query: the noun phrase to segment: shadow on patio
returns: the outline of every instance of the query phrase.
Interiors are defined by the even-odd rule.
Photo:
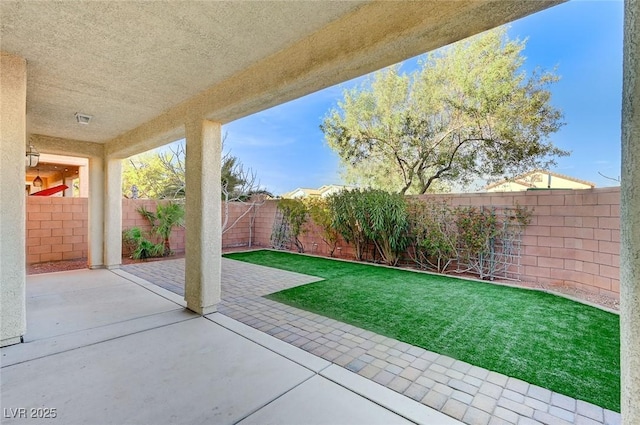
[[[50,419],[37,422],[117,424],[218,423],[408,423],[453,424],[458,422],[430,408],[316,356],[218,313],[202,317],[185,310],[181,297],[122,271],[84,270],[31,276],[27,278],[27,312],[28,328],[24,344],[2,348],[2,393],[3,423],[19,423],[33,418],[33,414],[49,415]],[[252,276],[236,276],[245,287],[235,294],[228,292],[220,310],[227,308],[228,299],[258,295],[251,290]]]

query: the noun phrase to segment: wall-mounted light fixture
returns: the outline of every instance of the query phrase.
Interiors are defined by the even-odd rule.
[[[31,167],[35,167],[38,165],[40,153],[35,149],[33,145],[30,145],[27,151],[26,152],[26,166]]]

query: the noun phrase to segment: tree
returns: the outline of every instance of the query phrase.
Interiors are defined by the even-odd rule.
[[[170,237],[174,227],[180,226],[184,226],[184,219],[185,211],[183,205],[175,202],[170,202],[166,204],[157,204],[155,213],[148,210],[143,206],[138,209],[138,212],[149,221],[152,226],[152,232],[156,234],[162,240],[163,248],[162,256],[167,256],[172,254],[170,243]]]
[[[393,266],[397,264],[401,254],[407,246],[408,217],[406,203],[404,197],[398,194],[394,194],[377,189],[352,190],[344,190],[328,197],[328,205],[332,220],[332,227],[343,237],[346,242],[354,245],[356,260],[365,260],[365,252],[369,244],[372,244],[384,263]]]
[[[364,210],[365,212],[364,197],[359,189],[353,190],[343,190],[337,193],[330,195],[328,199],[328,205],[331,212],[332,221],[331,225],[343,238],[346,243],[354,244],[355,252],[355,259],[364,261],[365,251],[370,240],[364,230],[361,217]]]
[[[372,80],[360,87],[345,91],[343,100],[326,115],[321,128],[330,147],[339,154],[348,181],[402,193],[424,193],[439,182],[444,185],[451,183],[467,184],[477,177],[490,178],[510,177],[535,168],[550,168],[557,156],[569,155],[547,139],[563,125],[561,112],[552,106],[549,86],[559,80],[553,73],[534,72],[530,77],[522,70],[524,41],[508,39],[506,29],[499,28],[427,55],[420,62],[421,68],[409,75],[401,73],[398,65],[375,73]]]
[[[305,201],[309,216],[313,222],[321,229],[321,239],[329,248],[329,255],[333,257],[340,234],[332,225],[333,218],[331,209],[326,199],[320,198],[310,198]]]
[[[176,166],[167,167],[163,162],[159,153],[148,152],[130,158],[123,162],[122,183],[125,196],[155,199],[171,199],[184,197],[184,172],[179,173]],[[134,185],[137,192],[137,196],[133,195]]]
[[[185,167],[186,151],[185,143],[181,142],[170,146],[166,150],[159,152],[149,152],[134,156],[125,161],[123,165],[123,193],[130,194],[132,186],[136,186],[140,197],[155,199],[177,199],[184,198],[186,177]],[[238,158],[227,151],[222,157],[221,168],[222,199],[229,201],[245,199],[255,193],[267,193],[260,190],[256,174],[253,170],[245,168]],[[226,134],[223,139],[223,150],[226,139]]]

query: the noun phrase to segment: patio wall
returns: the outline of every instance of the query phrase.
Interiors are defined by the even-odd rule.
[[[482,205],[511,206],[517,203],[534,209],[531,224],[526,228],[523,240],[521,280],[548,285],[568,285],[593,292],[616,296],[619,292],[620,191],[618,187],[586,190],[539,190],[526,192],[429,195],[420,196],[427,201],[447,202],[451,205]],[[27,197],[27,263],[34,263],[87,257],[87,198],[49,198]],[[271,200],[257,207],[252,230],[250,225],[252,213],[247,214],[231,229],[223,234],[223,248],[244,247],[269,247],[271,234],[276,214],[277,201]],[[133,226],[150,227],[146,221],[136,210],[141,205],[153,210],[156,201],[123,199],[123,230]],[[311,225],[301,239],[308,253],[328,256],[328,247],[322,240],[318,226]],[[171,240],[172,248],[177,252],[184,251],[184,229],[176,229]],[[339,258],[354,258],[353,248],[341,240],[334,255]],[[241,204],[229,204],[229,224],[233,223],[248,207]]]
[[[27,239],[26,244],[27,264],[84,258],[88,255],[88,198],[47,197],[27,197]],[[145,199],[122,199],[122,228],[126,229],[136,226],[149,231],[151,227],[147,220],[136,211],[141,205],[154,212],[157,201]],[[250,212],[243,217],[223,235],[223,248],[246,247],[254,236],[250,228],[252,213]],[[275,212],[275,203],[267,205],[265,214],[259,212],[262,207],[258,206],[255,221],[259,229],[259,235],[263,240],[268,227],[266,238],[268,244],[272,225],[265,222],[270,219],[272,223]],[[178,228],[173,231],[170,241],[172,249],[177,253],[185,252],[185,233],[183,228]],[[247,205],[232,203],[229,206],[229,227],[248,209]],[[223,221],[225,213],[223,204]],[[122,255],[129,255],[126,251]]]
[[[603,188],[583,190],[540,190],[512,193],[490,193],[442,196],[436,198],[449,201],[451,205],[484,205],[511,206],[517,203],[534,209],[531,223],[525,230],[523,241],[521,279],[525,281],[536,282],[546,285],[566,285],[593,292],[611,296],[619,296],[620,210],[620,188]]]
[[[66,260],[87,257],[88,198],[38,197],[27,197],[26,246],[26,260],[28,264],[50,261]]]
[[[260,230],[260,238],[264,237],[265,222],[271,216],[270,211],[275,213],[275,204],[267,206],[264,212],[265,205],[256,204],[253,210],[245,214],[252,205],[232,202],[228,206],[222,205],[222,220],[224,224],[226,211],[228,211],[227,231],[223,232],[222,243],[222,248],[246,247],[256,244],[250,242],[255,240],[256,235],[251,227],[251,221],[253,217],[255,221],[254,227]],[[153,211],[158,201],[145,199],[123,199],[122,229],[127,229],[134,226],[138,226],[145,230],[150,230],[149,222],[136,211],[139,207],[144,206],[149,210]],[[170,241],[172,249],[179,253],[184,252],[185,246],[185,233],[184,228],[176,228],[173,232]],[[269,227],[269,235],[272,228]]]
[[[446,202],[453,206],[480,206],[485,205],[512,206],[517,203],[534,209],[531,224],[526,228],[523,240],[521,264],[521,280],[548,285],[567,285],[592,292],[618,297],[619,293],[620,209],[620,188],[603,188],[584,190],[541,190],[521,192],[427,195],[418,197],[427,201]],[[321,255],[328,255],[328,246],[322,241],[318,226],[310,225],[306,234],[300,237],[306,252]],[[256,234],[261,236],[255,243],[260,246],[268,246],[276,208],[272,208],[262,222],[269,228],[256,229]],[[334,256],[340,258],[354,258],[353,248],[340,239]]]

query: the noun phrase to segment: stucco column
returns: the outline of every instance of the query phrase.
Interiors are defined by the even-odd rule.
[[[122,260],[122,161],[118,159],[107,159],[106,164],[105,193],[104,234],[105,266],[110,269],[120,267]]]
[[[220,302],[221,286],[221,129],[220,124],[204,120],[198,120],[186,124],[186,212],[185,216],[186,238],[185,260],[186,264],[185,283],[185,299],[190,310],[200,314],[206,314],[216,311],[216,304]]]
[[[621,258],[620,267],[621,289],[621,375],[622,385],[621,404],[623,425],[640,424],[640,78],[640,1],[628,0],[625,5],[623,63],[622,145],[621,214]]]
[[[25,175],[26,130],[26,61],[22,58],[2,53],[0,57],[0,203],[0,277],[0,347],[21,342],[21,337],[26,333],[26,294],[25,290],[26,272],[25,242],[26,238]]]
[[[79,166],[79,197],[88,197],[89,187],[89,177],[88,166]]]
[[[100,268],[104,267],[104,195],[105,181],[104,162],[102,158],[98,157],[90,157],[89,162],[88,221],[88,265],[90,269]]]
[[[64,190],[63,195],[65,197],[73,197],[73,181],[74,181],[73,177],[66,177],[62,180],[62,184],[66,185],[68,188]]]

